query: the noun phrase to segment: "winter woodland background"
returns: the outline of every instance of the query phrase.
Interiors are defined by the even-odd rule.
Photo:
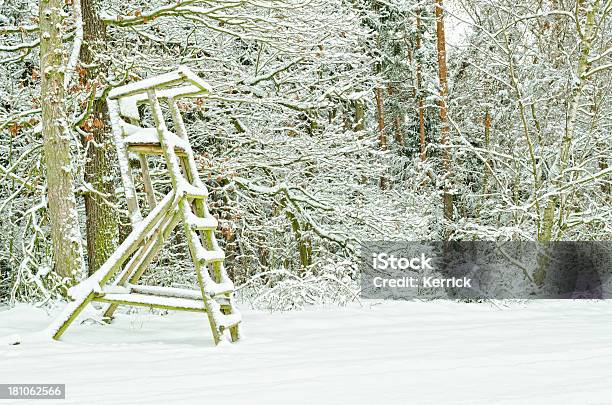
[[[214,87],[211,98],[186,100],[181,105],[203,177],[211,192],[211,209],[220,222],[219,236],[227,255],[227,264],[242,296],[254,305],[286,309],[314,302],[343,302],[354,297],[356,254],[360,241],[456,239],[515,240],[609,240],[612,229],[611,187],[612,71],[611,0],[445,0],[297,0],[39,0],[0,0],[0,302],[49,301],[61,296],[66,287],[100,266],[130,230],[104,98],[112,87],[187,65]],[[192,285],[195,280],[184,240],[177,233],[142,281],[171,285]],[[168,182],[161,159],[152,174],[160,196]]]

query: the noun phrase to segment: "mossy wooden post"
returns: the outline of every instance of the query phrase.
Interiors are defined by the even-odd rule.
[[[74,301],[68,304],[70,306],[63,311],[70,313],[69,315],[59,326],[54,332],[52,336],[56,341],[60,338],[66,330],[78,316],[87,305],[93,298],[94,295],[92,291],[84,300],[78,301]]]

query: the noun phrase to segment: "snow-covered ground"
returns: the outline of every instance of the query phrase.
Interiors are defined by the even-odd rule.
[[[144,311],[136,314],[121,314],[113,325],[76,324],[65,334],[62,342],[28,340],[26,333],[43,328],[52,320],[45,311],[24,305],[0,313],[0,336],[21,333],[25,341],[17,346],[0,345],[0,383],[67,383],[66,400],[46,400],[45,404],[271,404],[555,404],[612,404],[612,302],[541,301],[498,307],[488,304],[468,304],[443,301],[427,302],[366,302],[363,306],[314,308],[303,312],[275,313],[243,311],[245,339],[237,345],[213,347],[206,320],[199,314],[177,313],[161,316]]]

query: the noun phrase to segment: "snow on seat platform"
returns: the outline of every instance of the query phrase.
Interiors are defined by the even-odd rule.
[[[124,144],[127,146],[128,150],[148,154],[163,154],[158,135],[157,129],[153,128],[144,128],[129,124],[124,124],[124,134],[126,135],[123,139]],[[182,139],[173,133],[168,132],[167,135],[175,147],[175,152],[178,154],[184,155],[189,147],[189,145]]]

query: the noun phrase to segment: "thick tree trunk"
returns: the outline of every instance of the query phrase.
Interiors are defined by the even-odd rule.
[[[447,102],[448,92],[447,73],[445,43],[445,38],[443,14],[443,0],[436,0],[436,8],[435,12],[436,16],[437,40],[438,62],[440,93],[439,109],[441,130],[440,143],[442,147],[442,169],[444,173],[443,199],[443,210],[445,219],[452,219],[453,215],[453,197],[448,188],[449,177],[451,173],[450,164],[451,157],[450,151],[447,147],[449,142],[450,130],[447,115]]]
[[[71,137],[64,104],[64,52],[62,48],[62,16],[63,0],[41,0],[39,4],[41,93],[42,105],[42,131],[44,143],[44,159],[46,170],[49,214],[53,249],[54,271],[67,279],[68,284],[73,284],[81,275],[83,264],[81,238],[76,201],[70,145]]]
[[[95,100],[89,121],[93,124],[88,126],[89,137],[85,140],[87,151],[84,178],[96,192],[85,193],[85,197],[88,261],[89,274],[95,272],[108,258],[113,252],[116,247],[118,236],[118,225],[117,214],[107,202],[115,202],[114,194],[113,173],[112,166],[113,146],[107,123],[109,122],[107,107],[104,98]],[[106,33],[106,27],[96,14],[94,0],[81,0],[81,5],[83,16],[84,43],[81,49],[80,60],[86,65],[91,65],[95,60],[95,52],[105,49]],[[93,81],[100,73],[94,69],[87,69],[83,79]]]

